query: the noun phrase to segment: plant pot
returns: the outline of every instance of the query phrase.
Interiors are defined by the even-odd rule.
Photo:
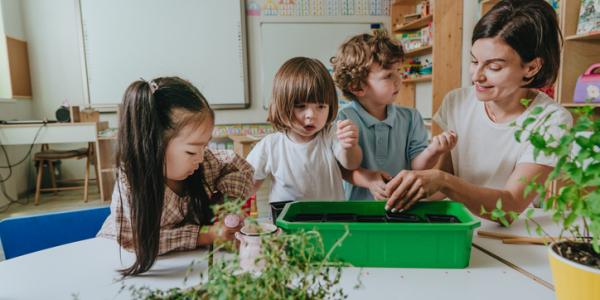
[[[387,222],[406,223],[420,223],[423,221],[417,215],[409,213],[393,213],[388,211],[387,213],[386,211],[386,218]]]
[[[324,218],[324,215],[322,214],[298,214],[293,218],[293,222],[322,222]]]
[[[243,272],[261,273],[265,265],[264,259],[257,260],[262,254],[262,236],[277,234],[278,229],[275,225],[268,223],[261,223],[259,224],[248,224],[241,228],[239,232],[235,232],[235,238],[240,241],[239,255],[240,267]]]
[[[586,266],[570,260],[559,255],[554,249],[554,245],[565,242],[552,243],[548,249],[549,259],[553,277],[556,295],[556,299],[561,300],[569,300],[573,299],[582,300],[595,300],[600,299],[600,270],[592,267]]]
[[[427,221],[431,223],[460,223],[460,220],[456,217],[451,215],[431,214],[427,214],[426,217]]]
[[[287,203],[290,203],[294,201],[280,201],[278,202],[274,202],[270,203],[272,215],[272,220],[275,225],[275,223],[277,218]]]
[[[358,222],[373,223],[384,223],[387,221],[386,220],[385,216],[379,215],[359,215],[356,217],[356,221]]]
[[[324,220],[326,222],[355,222],[356,220],[356,215],[354,214],[326,214]]]

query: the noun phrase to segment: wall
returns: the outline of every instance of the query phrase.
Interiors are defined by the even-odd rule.
[[[471,57],[470,53],[471,45],[472,32],[475,25],[480,17],[480,5],[474,0],[464,0],[463,27],[463,37],[462,66],[462,86],[464,87],[471,86],[471,76],[469,72]]]
[[[33,118],[54,118],[54,112],[66,98],[73,105],[83,105],[83,80],[81,68],[80,43],[77,29],[79,25],[75,5],[75,0],[22,0],[22,6],[24,33],[28,39],[33,93]],[[266,122],[266,111],[261,100],[263,96],[261,89],[260,48],[260,22],[259,18],[248,17],[247,28],[248,58],[250,84],[251,108],[243,110],[216,111],[216,120],[218,124],[235,123],[243,122],[247,123]],[[82,162],[63,163],[63,171],[66,176],[80,176],[83,166]],[[418,98],[428,98],[422,103],[430,103],[431,96],[430,84],[425,84],[419,87]],[[101,118],[110,122],[111,126],[116,126],[116,116],[112,114],[102,114]],[[478,6],[474,0],[465,0],[465,9],[478,10]],[[467,50],[466,57],[463,61],[463,72],[468,71],[468,65],[469,59]],[[465,21],[469,18],[468,14],[465,10]],[[463,75],[463,83],[469,78]],[[5,1],[19,1],[17,0],[1,0]],[[72,147],[70,144],[63,147]]]
[[[51,1],[37,0],[23,0],[23,7],[25,28],[28,38],[30,53],[30,62],[32,70],[32,82],[35,98],[44,98],[35,108],[36,116],[40,118],[53,118],[54,112],[66,98],[73,105],[83,105],[84,94],[80,52],[80,44],[77,27],[78,23],[74,0],[55,0]],[[217,111],[217,122],[221,124],[226,123],[238,123],[242,120],[249,123],[266,121],[266,113],[259,103],[253,100],[250,109],[242,110]],[[259,86],[256,62],[251,58],[249,62],[252,99],[258,99],[256,86]],[[115,125],[116,117],[112,114],[103,114],[102,118]],[[255,55],[252,50],[255,45],[252,34],[249,35],[249,56]]]
[[[22,40],[27,40],[22,22],[22,9],[20,0],[2,0],[0,3],[1,7],[0,12],[0,16],[2,16],[2,22],[0,22],[0,30],[1,36],[7,35]],[[23,119],[33,119],[33,100],[28,100],[0,99],[0,120]],[[14,168],[10,179],[5,184],[8,194],[13,198],[20,194],[27,192],[32,175],[31,168],[32,164],[30,159]],[[7,153],[11,162],[15,162],[23,158],[24,153],[28,150],[28,146],[11,146],[6,147]],[[0,207],[8,203],[6,197],[0,193]],[[0,153],[0,165],[5,166],[6,162],[2,153]],[[8,175],[8,170],[4,169],[0,169],[3,178]]]

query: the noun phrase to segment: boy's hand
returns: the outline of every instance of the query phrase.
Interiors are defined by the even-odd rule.
[[[393,178],[390,175],[383,171],[376,171],[364,170],[364,175],[366,180],[368,184],[368,188],[370,192],[375,200],[384,200],[389,198],[389,194],[386,190],[386,183]]]
[[[456,146],[458,137],[455,131],[451,130],[450,131],[442,133],[432,138],[432,140],[428,147],[431,152],[437,155],[447,152],[451,150]]]
[[[359,131],[357,126],[349,119],[344,120],[337,122],[337,129],[336,134],[342,148],[347,149],[357,146],[358,144]]]

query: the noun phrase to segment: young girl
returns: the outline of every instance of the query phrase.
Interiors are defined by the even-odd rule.
[[[122,247],[136,253],[136,261],[132,266],[120,271],[124,276],[142,273],[150,269],[157,256],[175,250],[187,250],[210,244],[216,239],[231,239],[236,227],[217,234],[211,225],[212,215],[210,205],[222,199],[222,195],[234,198],[247,198],[252,190],[252,167],[241,158],[230,152],[205,149],[212,136],[214,124],[214,113],[201,93],[191,83],[176,77],[166,77],[147,81],[135,81],[125,91],[119,126],[117,158],[118,174],[111,205],[111,213],[100,231],[99,236],[116,239]]]
[[[337,98],[334,83],[324,65],[316,59],[297,57],[289,60],[282,65],[274,79],[272,101],[270,105],[268,119],[278,132],[265,137],[253,148],[247,159],[255,169],[254,177],[255,189],[259,188],[266,176],[272,176],[273,182],[270,198],[270,202],[308,199],[339,200],[345,199],[340,168],[338,164],[347,169],[356,169],[362,160],[362,152],[358,144],[358,128],[349,120],[339,122],[336,127],[331,125],[337,114]]]

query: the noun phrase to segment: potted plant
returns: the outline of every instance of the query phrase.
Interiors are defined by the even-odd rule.
[[[570,129],[566,124],[556,125],[548,124],[552,112],[539,121],[543,109],[539,107],[534,108],[522,124],[513,124],[516,128],[515,139],[533,144],[535,159],[541,154],[558,158],[554,169],[543,183],[537,183],[534,179],[529,183],[525,191],[525,195],[534,191],[540,195],[544,211],[551,212],[553,221],[559,224],[561,232],[557,240],[550,244],[548,250],[557,299],[600,299],[600,188],[600,118],[594,118],[594,107],[587,105],[573,110],[577,120]],[[500,201],[492,212],[481,212],[491,214],[492,219],[498,220],[505,225],[509,223],[507,219],[515,220],[519,215],[514,212],[504,212]],[[533,209],[526,211],[526,221],[534,221],[538,235],[547,235],[541,227],[532,219]],[[559,187],[552,193],[552,182],[557,182]],[[555,133],[559,131],[564,134],[559,139]],[[526,105],[529,100],[522,100]]]
[[[308,231],[291,234],[282,233],[274,235],[263,235],[261,243],[261,254],[255,260],[261,262],[261,272],[244,272],[237,255],[231,256],[211,262],[214,253],[222,249],[233,248],[231,244],[219,244],[202,259],[209,260],[209,269],[205,274],[201,274],[201,283],[192,288],[185,289],[177,288],[166,290],[151,289],[146,287],[125,287],[121,290],[129,290],[133,299],[256,299],[260,300],[269,299],[343,299],[347,297],[338,285],[341,278],[341,269],[345,264],[337,262],[330,262],[329,257],[336,247],[325,253],[320,234],[316,231]],[[216,218],[220,219],[231,213],[240,213],[241,202],[225,200],[225,204],[219,205],[213,208]],[[336,245],[340,244],[349,233],[347,229],[345,234],[339,239]]]

